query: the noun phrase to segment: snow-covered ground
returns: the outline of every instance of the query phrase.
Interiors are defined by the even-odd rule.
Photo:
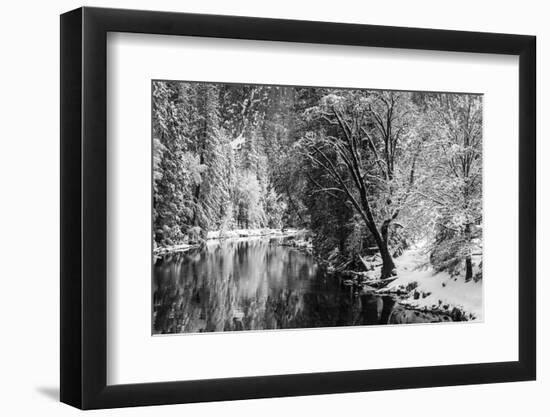
[[[483,280],[465,282],[463,275],[454,277],[445,272],[436,273],[432,268],[418,267],[426,263],[426,257],[418,248],[405,251],[401,257],[394,259],[399,277],[385,288],[389,290],[395,290],[414,287],[414,282],[418,283],[416,288],[411,290],[400,302],[415,308],[439,309],[451,311],[456,307],[468,314],[472,314],[476,320],[483,320]]]

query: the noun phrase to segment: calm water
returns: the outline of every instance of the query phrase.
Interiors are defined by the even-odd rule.
[[[441,321],[432,316],[417,312],[405,311],[390,297],[356,293],[349,287],[342,285],[338,277],[326,273],[315,261],[313,257],[289,247],[278,245],[278,241],[259,238],[250,238],[244,241],[227,241],[210,244],[203,250],[190,253],[167,256],[158,260],[154,268],[153,291],[153,333],[173,333],[303,328],[416,322]]]

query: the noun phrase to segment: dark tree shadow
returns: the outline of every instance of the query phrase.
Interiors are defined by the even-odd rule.
[[[59,401],[60,392],[59,387],[55,386],[50,386],[48,387],[37,387],[36,390],[38,392],[44,396],[50,399],[55,401]]]

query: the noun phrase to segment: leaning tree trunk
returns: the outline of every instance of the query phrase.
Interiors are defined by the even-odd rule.
[[[392,257],[389,251],[388,242],[388,237],[389,227],[391,223],[391,219],[386,219],[383,223],[381,227],[381,241],[379,247],[383,263],[382,268],[381,278],[383,279],[395,275],[395,265]]]
[[[381,279],[388,278],[396,274],[395,269],[395,265],[392,257],[389,250],[387,242],[387,226],[385,221],[381,230],[382,232],[382,236],[376,227],[374,223],[368,225],[370,230],[373,235],[381,256],[382,262]]]
[[[385,242],[382,242],[382,246],[380,250],[381,255],[383,264],[382,263],[381,279],[383,279],[396,275],[394,262],[387,245]]]
[[[361,199],[361,203],[363,210],[360,210],[361,214],[364,219],[367,226],[374,238],[382,259],[381,280],[396,275],[394,262],[388,247],[388,229],[392,220],[390,219],[385,220],[379,230],[372,214],[366,195],[365,188],[363,188],[360,193]]]

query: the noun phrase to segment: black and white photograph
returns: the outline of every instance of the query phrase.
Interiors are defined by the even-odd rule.
[[[473,321],[483,321],[482,238],[482,131],[483,95],[474,93],[428,92],[152,80],[153,255],[153,334],[210,332]]]
[[[544,416],[550,390],[550,360],[545,360],[550,343],[550,311],[543,299],[550,290],[550,215],[550,139],[550,124],[540,109],[550,109],[550,82],[540,82],[550,71],[550,27],[543,1],[507,2],[468,0],[443,5],[435,0],[378,2],[203,0],[198,2],[130,0],[32,1],[4,3],[2,85],[2,216],[3,221],[2,396],[0,415],[72,417],[91,409],[92,416],[217,417],[328,417],[352,413],[409,417]]]

